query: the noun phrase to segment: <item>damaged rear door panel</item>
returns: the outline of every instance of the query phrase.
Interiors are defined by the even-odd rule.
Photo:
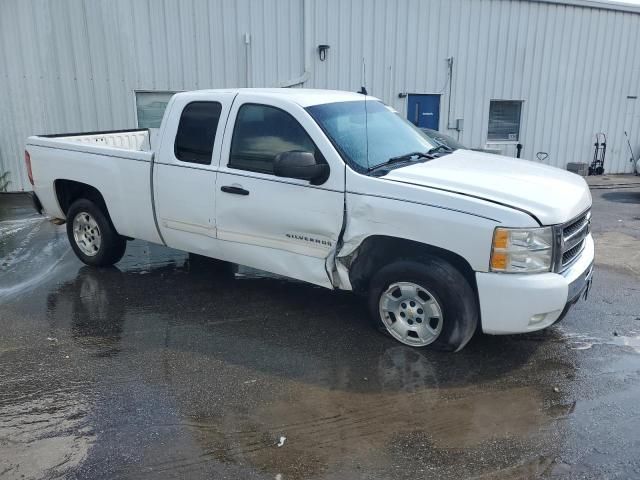
[[[230,114],[216,188],[216,215],[218,239],[225,258],[236,262],[327,287],[333,287],[325,260],[335,248],[343,221],[344,205],[344,165],[317,126],[301,108],[270,98],[242,93],[237,96]],[[321,184],[315,185],[308,181],[278,176],[274,169],[274,158],[281,152],[292,151],[312,151],[316,157],[328,165],[328,175]]]

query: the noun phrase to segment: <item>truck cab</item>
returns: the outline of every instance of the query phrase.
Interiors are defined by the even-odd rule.
[[[349,290],[366,295],[374,326],[405,345],[451,350],[463,349],[479,325],[484,332],[494,334],[522,333],[546,328],[559,320],[590,286],[595,248],[589,231],[591,197],[584,179],[565,171],[527,161],[444,146],[409,123],[376,98],[348,92],[299,89],[236,89],[177,93],[168,104],[155,146],[148,143],[148,132],[135,133],[143,138],[125,145],[111,146],[122,132],[102,132],[90,139],[88,134],[30,137],[27,142],[27,164],[38,200],[49,215],[66,221],[71,245],[80,259],[90,265],[114,264],[122,257],[127,239],[137,238],[283,275],[328,288]]]

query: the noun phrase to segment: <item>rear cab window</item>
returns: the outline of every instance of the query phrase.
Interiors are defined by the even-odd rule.
[[[222,106],[219,102],[205,101],[198,101],[187,104],[183,110],[180,118],[174,145],[174,154],[177,159],[183,162],[210,165],[216,133],[221,113]]]

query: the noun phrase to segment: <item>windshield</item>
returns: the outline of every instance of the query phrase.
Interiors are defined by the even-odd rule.
[[[468,148],[449,135],[441,133],[439,131],[426,128],[421,128],[422,132],[430,138],[434,142],[438,145],[443,145],[451,150],[464,149]]]
[[[424,135],[419,129],[379,101],[375,100],[323,104],[309,107],[306,109],[325,132],[350,166],[361,173],[388,162],[391,158],[403,156],[413,152],[426,152],[439,145]]]

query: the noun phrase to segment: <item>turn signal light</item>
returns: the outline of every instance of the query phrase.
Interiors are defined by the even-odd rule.
[[[493,247],[499,249],[505,249],[508,247],[509,237],[509,230],[499,228],[495,230],[493,242]]]
[[[507,269],[508,258],[508,254],[500,252],[495,252],[495,250],[491,256],[491,268],[494,270],[499,270],[499,271]]]

